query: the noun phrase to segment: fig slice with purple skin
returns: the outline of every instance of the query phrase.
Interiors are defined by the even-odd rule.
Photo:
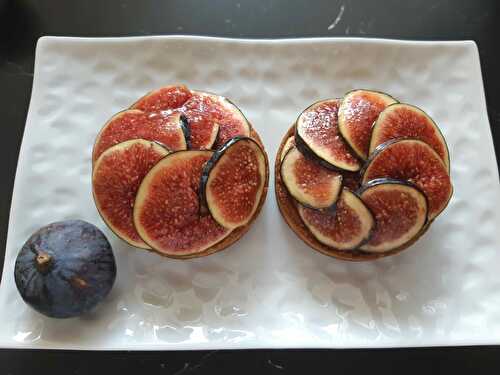
[[[295,135],[295,142],[297,147],[305,156],[316,159],[320,163],[328,168],[352,171],[356,171],[360,169],[360,163],[355,156],[353,156],[348,146],[342,138],[339,132],[337,112],[340,104],[340,99],[328,99],[314,104],[307,108],[299,117],[296,122]]]
[[[104,126],[99,133],[97,137],[94,145],[92,158],[94,163],[104,151],[113,146],[122,142],[133,139],[143,139],[151,141],[156,141],[172,151],[182,150],[187,148],[189,139],[189,130],[184,116],[179,112],[170,113],[158,112],[152,112],[148,113],[135,109],[120,112],[111,118]]]
[[[109,148],[100,155],[94,166],[92,177],[92,184],[94,200],[97,208],[104,221],[116,235],[131,245],[141,248],[149,249],[148,245],[141,239],[133,224],[133,207],[137,191],[142,180],[154,165],[168,154],[168,150],[154,142],[142,139],[136,139],[123,142]]]
[[[282,150],[280,157],[280,161],[284,161],[283,160],[286,154],[291,148],[296,146],[294,136],[292,136],[288,138],[283,147]]]
[[[342,176],[340,172],[329,170],[312,160],[305,157],[296,147],[292,147],[288,151],[282,161],[280,169],[281,178],[290,195],[298,202],[307,207],[315,209],[324,209],[333,208],[339,196],[342,189]]]
[[[192,91],[192,97],[183,105],[182,110],[187,118],[190,125],[192,134],[196,135],[197,131],[196,127],[201,127],[204,132],[211,126],[218,126],[218,132],[216,142],[211,147],[213,150],[219,148],[228,141],[237,136],[242,136],[246,137],[250,136],[250,124],[240,110],[230,101],[225,97],[205,92],[197,91]]]
[[[444,210],[448,203],[453,193],[453,189],[446,165],[435,151],[426,143],[422,141],[414,139],[402,139],[389,141],[379,146],[371,156],[364,170],[362,183],[365,184],[369,181],[379,178],[391,178],[411,182],[417,186],[425,195],[428,203],[428,220],[432,220]]]
[[[378,146],[390,140],[394,139],[409,138],[418,139],[426,143],[434,149],[443,161],[449,172],[449,154],[445,139],[435,122],[423,111],[417,107],[408,104],[398,103],[389,106],[381,112],[373,127],[370,144],[370,153],[374,152]]]
[[[212,149],[216,142],[220,127],[218,123],[214,122],[212,116],[209,114],[200,112],[195,114],[191,111],[189,111],[185,114],[190,136],[190,149],[204,150],[208,150]]]
[[[374,215],[376,224],[371,236],[368,242],[361,246],[361,250],[369,252],[385,252],[397,249],[407,244],[419,235],[426,222],[427,216],[427,200],[424,194],[414,185],[406,181],[382,178],[370,181],[361,188],[358,194],[362,200]]]
[[[155,251],[165,256],[178,257],[200,254],[226,237],[231,231],[219,225],[210,215],[200,216],[199,186],[203,167],[212,156],[214,152],[206,150],[190,150],[174,152],[170,154],[157,163],[143,179],[136,196],[133,213],[134,224],[141,238]]]
[[[141,98],[130,107],[132,109],[138,109],[147,112],[170,111],[181,107],[192,95],[191,91],[184,85],[171,85],[169,86],[165,86],[150,92]]]
[[[234,137],[213,154],[204,166],[200,181],[200,200],[210,213],[214,220],[225,228],[232,229],[246,225],[251,220],[259,205],[265,186],[268,166],[264,152],[255,140],[247,137]]]
[[[340,133],[360,159],[366,160],[368,156],[372,129],[374,122],[382,111],[388,106],[397,102],[393,97],[381,92],[366,90],[354,90],[347,93],[342,100],[338,113],[338,124]]]
[[[335,212],[316,210],[299,205],[297,206],[300,217],[306,226],[318,241],[337,250],[354,250],[369,239],[371,233],[375,223],[373,215],[360,198],[355,194],[346,189],[343,189],[336,206]]]

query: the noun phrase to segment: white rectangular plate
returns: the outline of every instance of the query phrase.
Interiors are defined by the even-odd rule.
[[[500,192],[494,150],[487,117],[477,48],[473,42],[418,42],[352,39],[245,40],[174,36],[130,38],[88,39],[45,37],[38,42],[32,96],[16,175],[0,298],[0,347],[25,348],[108,349],[317,348],[350,347],[383,347],[487,344],[500,344]],[[441,127],[449,144],[455,193],[450,205],[421,240],[399,256],[358,265],[333,259],[312,251],[295,236],[281,218],[274,196],[273,179],[263,212],[248,234],[230,249],[210,257],[183,261],[171,260],[131,248],[116,238],[101,221],[92,201],[90,181],[92,143],[99,129],[111,115],[125,108],[149,90],[171,83],[186,83],[189,87],[224,94],[238,105],[258,130],[272,161],[282,136],[299,113],[312,102],[329,97],[339,97],[352,88],[374,88],[425,109]],[[45,318],[24,305],[13,282],[13,267],[18,250],[33,231],[49,222],[78,217],[97,224],[111,240],[118,263],[118,280],[109,298],[94,313],[78,319],[56,320]]]

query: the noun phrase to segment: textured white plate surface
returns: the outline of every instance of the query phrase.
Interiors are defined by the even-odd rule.
[[[500,344],[500,187],[486,110],[477,49],[473,42],[416,42],[352,39],[314,39],[257,41],[175,36],[114,39],[43,38],[38,42],[32,96],[17,170],[0,295],[0,347],[87,349],[175,349],[305,347],[368,347]],[[302,109],[321,98],[337,97],[354,88],[375,88],[423,108],[438,122],[449,144],[455,194],[448,208],[419,242],[400,255],[369,263],[355,264],[332,259],[310,250],[292,233],[280,216],[274,196],[273,181],[261,216],[243,239],[224,252],[201,259],[179,261],[167,259],[129,247],[115,237],[102,222],[92,202],[90,180],[92,142],[103,123],[116,112],[130,105],[145,92],[169,83],[186,83],[188,87],[220,93],[236,103],[259,131],[272,161],[282,136]],[[109,298],[93,313],[84,317],[61,321],[45,318],[27,307],[18,295],[12,275],[16,254],[30,234],[45,223],[69,218],[81,218],[100,226],[113,244],[118,264],[118,280]]]

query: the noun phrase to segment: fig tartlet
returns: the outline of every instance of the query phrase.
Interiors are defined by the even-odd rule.
[[[432,222],[445,208],[453,193],[449,171],[450,165],[448,149],[444,137],[435,123],[424,111],[412,105],[400,103],[393,97],[378,91],[354,90],[349,92],[341,99],[329,99],[316,102],[301,113],[296,121],[284,136],[276,156],[275,169],[275,192],[281,213],[288,225],[309,246],[324,254],[345,260],[358,261],[371,260],[395,254],[407,248],[426,232]]]
[[[129,108],[112,117],[104,126],[96,138],[92,156],[93,169],[92,182],[94,200],[101,217],[116,235],[133,246],[175,258],[192,258],[211,254],[230,246],[245,234],[259,213],[266,198],[269,175],[268,159],[258,134],[238,108],[226,98],[218,95],[189,89],[182,84],[164,87],[146,94]]]

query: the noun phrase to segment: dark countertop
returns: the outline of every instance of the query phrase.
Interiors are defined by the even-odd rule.
[[[475,40],[479,48],[489,117],[497,153],[500,141],[500,55],[498,47],[500,2],[492,0],[474,1],[461,0],[401,1],[394,0],[376,1],[349,0],[292,1],[288,0],[260,1],[228,0],[184,1],[74,1],[0,0],[0,98],[4,104],[1,143],[3,179],[0,204],[0,248],[5,249],[9,210],[16,164],[31,92],[36,39],[44,35],[86,36],[90,37],[164,34],[187,34],[250,38],[278,38],[328,36],[372,37],[427,40]],[[206,373],[243,371],[248,372],[305,372],[311,368],[321,367],[338,373],[365,372],[375,369],[389,373],[500,373],[500,348],[495,347],[362,350],[286,350],[172,352],[81,352],[0,350],[0,374],[21,374],[38,372],[55,374],[82,374],[100,371],[111,373]]]

